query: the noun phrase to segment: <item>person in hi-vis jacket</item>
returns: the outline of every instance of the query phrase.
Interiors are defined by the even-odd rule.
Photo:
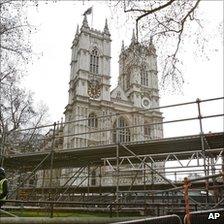
[[[0,210],[2,206],[5,202],[8,192],[8,185],[5,172],[4,168],[0,167]]]

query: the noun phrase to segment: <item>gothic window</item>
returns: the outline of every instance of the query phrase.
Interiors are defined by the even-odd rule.
[[[147,85],[149,85],[148,80],[148,73],[146,69],[146,66],[143,66],[142,70],[141,68],[141,85],[149,86]]]
[[[91,113],[89,114],[88,125],[90,127],[97,128],[98,126],[98,121],[97,117],[95,113]]]
[[[98,74],[99,64],[99,56],[98,51],[95,47],[91,52],[90,57],[90,72],[95,73],[93,74]]]
[[[126,142],[130,142],[130,129],[128,128],[124,128],[128,126],[128,124],[124,118],[123,117],[119,117],[117,121],[116,120],[113,126],[114,129],[118,129],[114,131],[113,136],[113,142],[117,143],[118,141],[119,143]],[[120,128],[122,129],[119,129]]]

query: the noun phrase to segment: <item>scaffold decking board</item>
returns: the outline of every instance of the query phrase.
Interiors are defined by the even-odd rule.
[[[117,145],[109,145],[93,147],[54,151],[54,168],[62,168],[79,167],[92,164],[97,165],[103,164],[102,158],[115,157],[116,155],[116,151]],[[191,135],[189,136],[184,136],[172,138],[166,138],[154,140],[146,142],[137,142],[130,144],[125,145],[136,154],[141,155],[152,154],[176,152],[193,151],[201,150],[201,135]],[[5,157],[5,167],[8,169],[18,169],[31,170],[43,160],[51,151],[43,151],[41,152],[36,152],[19,154],[9,155]],[[224,132],[218,132],[220,133],[204,134],[203,136],[206,140],[205,149],[209,149],[211,154],[212,149],[224,148]],[[130,154],[123,147],[119,147],[119,156],[129,156]],[[41,169],[46,169],[50,168],[50,158],[49,156],[40,168]],[[214,156],[216,153],[214,150]]]

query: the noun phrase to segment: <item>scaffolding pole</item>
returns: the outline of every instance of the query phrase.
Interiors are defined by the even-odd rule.
[[[207,167],[207,156],[205,148],[204,139],[203,127],[202,122],[203,116],[202,118],[200,103],[201,102],[199,98],[195,101],[197,102],[198,114],[199,124],[200,128],[200,132],[201,146],[203,155],[204,167],[204,175],[207,176],[209,175]],[[205,180],[205,184],[206,198],[206,204],[210,203],[209,202],[209,197],[208,184],[208,180]]]

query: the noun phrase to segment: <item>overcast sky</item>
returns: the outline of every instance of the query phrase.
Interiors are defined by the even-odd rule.
[[[88,16],[89,25],[102,31],[105,21],[107,17],[112,40],[111,80],[112,88],[116,86],[118,74],[118,58],[120,51],[122,39],[127,46],[130,42],[134,23],[130,20],[125,25],[122,22],[126,20],[126,15],[120,12],[116,14],[104,1],[92,2],[63,1],[63,2],[44,4],[46,3],[40,2],[38,8],[28,8],[28,18],[31,24],[37,27],[37,32],[31,36],[31,41],[34,53],[34,59],[28,70],[28,74],[23,83],[29,89],[35,93],[35,102],[41,101],[49,107],[49,114],[52,121],[60,120],[63,115],[64,109],[68,101],[68,86],[70,70],[71,48],[71,44],[75,34],[77,24],[81,25],[83,19],[82,14],[88,7],[93,6],[93,15]],[[223,20],[223,1],[203,1],[201,4],[201,16],[204,21],[206,35],[208,36],[208,49],[205,53],[209,56],[209,60],[195,56],[193,45],[185,44],[185,52],[182,56],[183,60],[183,71],[185,82],[181,93],[172,94],[168,92],[160,91],[160,105],[165,105],[187,101],[192,101],[198,98],[204,99],[223,96],[223,42],[221,42],[222,36],[217,30],[217,28]],[[167,120],[189,116],[197,116],[196,111],[196,105],[192,108],[184,108],[186,109],[164,111],[164,116]],[[183,125],[175,126],[179,134],[187,133],[186,129],[193,134],[198,133],[198,123],[194,122],[190,123],[182,130]],[[209,120],[205,131],[221,131],[223,127],[221,120]],[[213,104],[214,108],[208,105],[204,107],[203,115],[211,113],[223,113],[222,101],[218,104]],[[168,136],[173,127],[169,126],[165,131],[165,135]]]

